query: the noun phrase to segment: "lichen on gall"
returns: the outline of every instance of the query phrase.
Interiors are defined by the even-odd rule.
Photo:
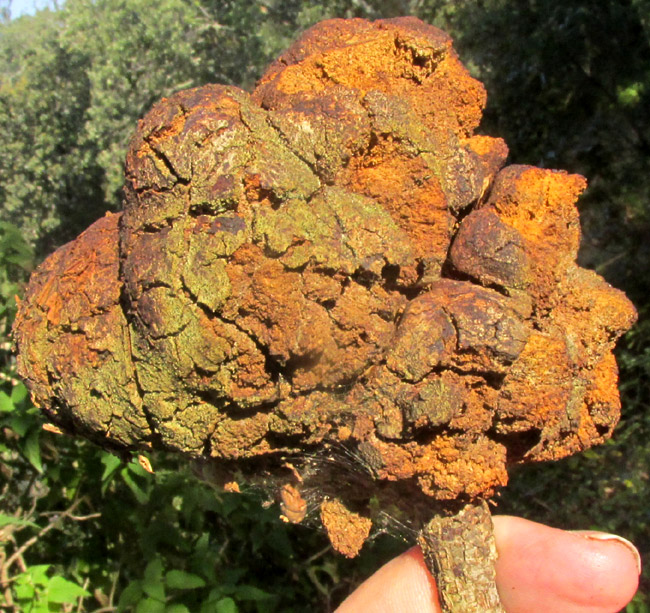
[[[507,483],[507,468],[516,463],[562,458],[608,439],[620,413],[613,343],[635,320],[635,310],[623,294],[575,263],[581,234],[575,202],[587,183],[582,177],[558,171],[505,164],[508,149],[501,139],[475,134],[487,95],[461,64],[446,34],[411,17],[370,22],[358,19],[326,21],[311,28],[267,70],[251,95],[234,87],[211,85],[180,92],[157,103],[138,125],[126,161],[123,213],[106,216],[46,260],[34,274],[14,325],[19,368],[39,406],[58,427],[116,449],[162,448],[218,464],[230,489],[240,489],[234,475],[255,479],[260,470],[274,489],[288,521],[320,516],[336,550],[354,556],[369,534],[376,506],[392,509],[431,536],[433,515],[484,518],[476,506]],[[446,605],[447,610],[498,610],[497,605]],[[446,547],[446,542],[426,537],[423,547]]]

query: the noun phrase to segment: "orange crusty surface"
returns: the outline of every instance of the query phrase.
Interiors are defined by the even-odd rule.
[[[161,447],[234,466],[263,467],[282,483],[312,482],[325,502],[320,514],[334,527],[339,498],[358,512],[378,483],[440,501],[487,497],[506,482],[511,463],[562,458],[609,438],[620,411],[613,343],[635,320],[635,311],[623,294],[575,263],[581,234],[575,201],[586,186],[584,178],[561,171],[505,164],[508,149],[502,139],[475,134],[487,94],[462,66],[446,33],[410,17],[378,21],[330,20],[313,27],[271,65],[251,94],[234,87],[212,85],[180,92],[157,103],[139,124],[127,155],[123,212],[100,219],[74,241],[57,250],[33,275],[15,325],[19,368],[37,402],[57,425],[113,448]],[[296,461],[287,468],[286,458],[325,457],[331,452],[348,458],[363,473],[346,491],[335,463]]]

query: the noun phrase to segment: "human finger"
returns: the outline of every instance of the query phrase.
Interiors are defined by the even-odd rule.
[[[619,537],[598,532],[568,532],[516,517],[495,516],[493,520],[499,558],[496,563],[497,582],[501,599],[508,613],[528,613],[532,611],[567,613],[613,613],[620,610],[630,601],[637,589],[640,570],[640,559],[637,551],[630,543]]]
[[[640,569],[638,553],[631,544],[618,537],[592,532],[574,533],[556,529],[515,517],[499,516],[493,518],[499,558],[496,565],[497,583],[503,604],[508,613],[530,613],[535,610],[550,613],[615,613],[627,604],[636,591]],[[420,548],[414,547],[385,565],[350,595],[336,613],[362,612],[367,613],[440,613],[435,583],[427,569]]]
[[[420,547],[413,547],[383,566],[361,585],[341,604],[335,613],[440,613],[435,582],[427,568]]]

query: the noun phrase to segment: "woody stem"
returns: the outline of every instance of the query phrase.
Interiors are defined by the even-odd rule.
[[[428,567],[436,579],[441,606],[443,613],[506,613],[501,603],[496,585],[495,563],[497,555],[490,512],[485,501],[467,503],[457,514],[450,516],[438,516],[429,521],[420,532],[419,541]]]

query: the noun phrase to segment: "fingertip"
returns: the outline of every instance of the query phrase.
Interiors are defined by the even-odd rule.
[[[590,532],[575,533],[560,530],[515,517],[497,516],[493,520],[499,557],[496,564],[498,589],[504,606],[508,613],[529,613],[535,611],[570,613],[613,613],[622,609],[632,598],[638,587],[639,573],[638,553],[630,543],[616,536]],[[365,582],[337,609],[337,613],[440,613],[435,582],[427,569],[420,547],[414,547],[384,566]]]
[[[533,610],[560,611],[564,613],[612,613],[621,609],[631,600],[638,586],[638,561],[629,546],[608,535],[595,537],[593,533],[574,533],[560,530],[515,517],[498,516],[493,518],[499,558],[497,562],[497,579],[502,600],[509,613],[521,613]]]
[[[361,611],[365,613],[440,613],[435,582],[427,569],[420,547],[414,547],[386,564],[360,586],[341,604],[335,613],[357,613]]]
[[[641,559],[638,551],[630,542],[615,535],[598,532],[580,532],[574,534],[586,542],[585,562],[590,562],[583,578],[587,587],[598,586],[603,593],[602,600],[611,602],[612,611],[617,611],[623,608],[634,596],[638,588],[641,569]]]
[[[612,541],[624,547],[627,553],[631,555],[636,564],[637,574],[640,576],[642,572],[642,561],[640,553],[634,544],[630,541],[618,535],[592,531],[577,531],[576,533],[586,538],[598,541]],[[621,555],[624,550],[620,550]]]

